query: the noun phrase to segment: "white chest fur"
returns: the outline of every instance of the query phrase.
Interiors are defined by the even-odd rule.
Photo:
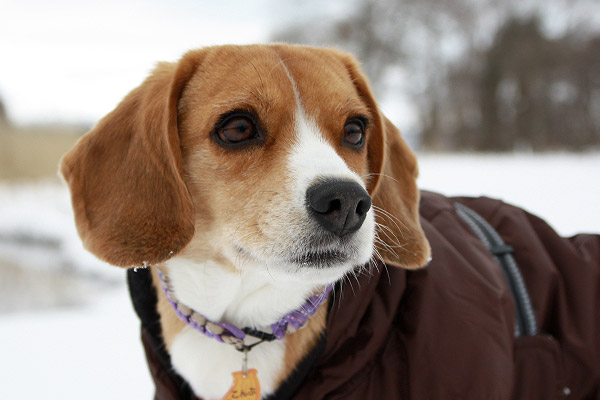
[[[253,269],[252,273],[226,271],[223,267],[211,262],[196,264],[177,257],[167,263],[169,276],[176,296],[179,301],[214,321],[225,321],[238,326],[264,327],[277,320],[284,314],[301,306],[307,297],[316,289],[314,284],[304,284],[276,281],[268,272],[260,273]],[[170,351],[173,367],[191,386],[196,394],[206,399],[221,398],[232,385],[232,372],[241,371],[243,355],[231,346],[217,341],[202,334],[191,327],[187,325],[173,340]],[[265,342],[255,347],[248,353],[248,368],[253,368],[257,370],[263,396],[271,393],[275,390],[282,371],[286,351],[285,339],[281,341]]]
[[[172,363],[176,371],[186,379],[196,394],[206,399],[221,399],[231,386],[233,381],[232,373],[242,369],[242,354],[229,345],[216,342],[215,340],[201,334],[188,326],[177,336],[172,345],[171,350]],[[248,368],[256,369],[263,396],[273,393],[282,369],[285,355],[285,340],[259,344],[248,353]]]

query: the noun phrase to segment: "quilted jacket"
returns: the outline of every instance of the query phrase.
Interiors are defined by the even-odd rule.
[[[426,268],[414,272],[383,264],[369,276],[361,276],[353,291],[347,288],[331,302],[325,335],[271,399],[411,399],[415,400],[442,399],[506,400],[511,399],[579,399],[600,400],[600,235],[584,234],[562,239],[542,220],[520,209],[490,198],[449,198],[429,192],[422,192],[420,209],[422,226],[432,247],[432,260]],[[194,399],[187,384],[172,371],[168,354],[164,351],[155,307],[156,297],[150,285],[150,274],[129,272],[129,282],[134,304],[142,321],[142,337],[150,370],[156,385],[156,399]],[[514,250],[514,256],[530,296],[539,332],[530,336],[515,336],[515,299],[498,263],[481,241],[457,214],[454,206],[456,202],[466,205],[484,218]]]

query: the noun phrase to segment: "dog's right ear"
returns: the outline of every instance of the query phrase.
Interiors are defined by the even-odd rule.
[[[194,233],[194,207],[183,176],[177,116],[178,101],[185,85],[197,69],[202,52],[190,52],[178,64],[161,63],[145,81],[128,95],[113,111],[101,120],[95,128],[82,137],[72,149],[61,159],[60,170],[70,188],[77,229],[85,247],[99,258],[113,265],[128,267],[161,262],[179,252],[191,239]]]

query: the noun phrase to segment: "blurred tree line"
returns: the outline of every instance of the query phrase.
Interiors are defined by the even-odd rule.
[[[300,21],[277,32],[274,40],[320,45],[335,46],[357,54],[379,98],[400,91],[409,95],[418,112],[417,133],[422,147],[432,150],[507,151],[518,150],[575,150],[598,149],[600,145],[600,30],[589,18],[600,13],[600,2],[581,0],[570,2],[559,0],[547,0],[541,9],[534,0],[449,0],[442,2],[431,0],[357,0],[348,3],[348,11],[328,20]]]
[[[2,131],[1,127],[2,128],[3,128],[9,125],[8,117],[7,114],[6,109],[3,102],[1,98],[0,99],[0,131]]]

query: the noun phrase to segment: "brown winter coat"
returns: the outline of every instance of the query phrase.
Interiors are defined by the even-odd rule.
[[[415,271],[381,266],[371,277],[363,276],[350,288],[346,282],[342,296],[337,295],[329,310],[326,335],[274,397],[299,399],[499,399],[600,399],[600,235],[579,235],[568,239],[560,238],[544,221],[519,209],[491,199],[450,199],[434,193],[423,192],[420,209],[422,225],[432,248],[433,259],[426,269]],[[530,294],[541,334],[515,339],[514,330],[515,315],[513,298],[499,266],[482,243],[456,214],[453,205],[455,201],[466,205],[486,219],[514,249],[514,255]],[[168,356],[161,347],[159,326],[156,313],[152,308],[154,294],[148,288],[147,275],[130,272],[129,278],[135,305],[143,320],[143,339],[151,371],[157,387],[156,399],[193,399],[186,384],[170,370]]]

